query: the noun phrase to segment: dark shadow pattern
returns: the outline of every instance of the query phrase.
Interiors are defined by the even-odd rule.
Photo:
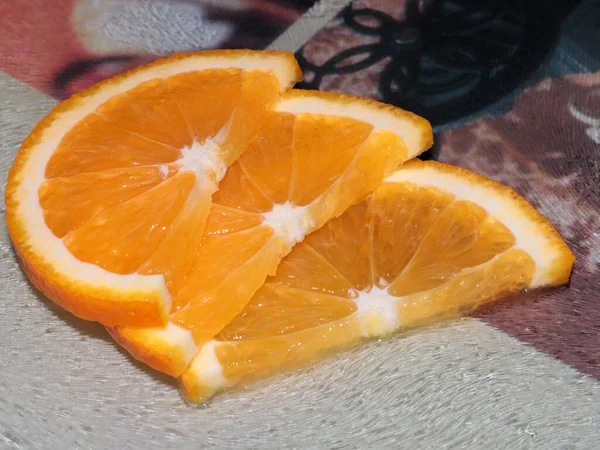
[[[446,124],[475,113],[503,98],[531,77],[551,51],[557,40],[561,20],[548,0],[493,0],[489,1],[471,0],[407,0],[404,21],[399,21],[376,9],[357,9],[351,5],[344,9],[338,17],[353,32],[371,38],[378,38],[376,42],[344,49],[319,66],[310,62],[301,48],[296,55],[309,81],[303,82],[300,87],[318,90],[324,77],[339,76],[360,71],[386,60],[389,61],[379,75],[378,88],[382,100],[409,110],[428,118],[434,127]]]

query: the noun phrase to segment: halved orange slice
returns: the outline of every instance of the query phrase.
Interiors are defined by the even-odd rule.
[[[213,199],[214,205],[209,216],[206,230],[191,271],[174,299],[173,310],[166,328],[119,327],[110,330],[115,339],[124,346],[137,358],[157,369],[175,376],[181,374],[201,346],[212,339],[239,313],[294,245],[354,204],[360,202],[403,162],[425,151],[432,144],[432,130],[427,121],[411,113],[367,99],[324,92],[291,90],[282,95],[275,112],[268,117],[260,132],[260,137],[229,170]]]
[[[6,195],[8,228],[21,263],[34,284],[52,300],[80,317],[110,325],[165,325],[172,306],[172,296],[178,291],[191,267],[210,207],[210,199],[226,170],[248,146],[269,111],[276,103],[281,93],[301,79],[300,70],[292,54],[283,51],[207,51],[173,56],[136,69],[101,83],[58,105],[37,126],[23,144],[10,171]]]
[[[269,278],[240,314],[213,339],[203,345],[181,379],[186,394],[193,401],[203,401],[218,391],[315,361],[327,354],[347,347],[365,338],[385,336],[393,332],[470,312],[479,305],[522,290],[559,285],[568,282],[574,257],[552,225],[521,197],[505,186],[462,169],[439,163],[412,160],[390,176],[369,198],[308,236],[280,263],[276,276]]]

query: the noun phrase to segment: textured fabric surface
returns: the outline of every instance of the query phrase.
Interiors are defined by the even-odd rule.
[[[472,169],[513,186],[543,212],[561,231],[578,258],[570,286],[559,290],[522,296],[479,311],[476,316],[399,336],[341,354],[310,369],[279,377],[217,398],[201,409],[183,402],[176,383],[138,363],[112,342],[101,326],[74,318],[35,292],[18,266],[6,228],[3,205],[0,217],[0,449],[250,449],[408,448],[413,449],[597,449],[600,438],[600,284],[600,191],[600,121],[600,74],[583,74],[529,83],[534,87],[508,103],[506,116],[483,117],[437,135],[436,155],[442,160]],[[59,99],[98,80],[165,53],[192,48],[235,45],[254,33],[247,46],[284,48],[295,52],[305,44],[326,50],[337,42],[318,42],[320,28],[338,26],[336,15],[350,3],[343,0],[282,2],[231,0],[212,10],[205,1],[72,0],[19,2],[0,2],[0,187],[4,196],[6,174],[22,140]],[[593,54],[578,48],[574,34],[564,34],[545,74],[553,76],[592,69]],[[359,94],[374,95],[370,68],[346,85]],[[367,4],[401,18],[393,1],[359,1],[353,7]],[[263,38],[246,25],[248,16],[256,23],[258,17],[270,24]],[[585,14],[577,22],[585,26]]]
[[[509,185],[524,196],[555,225],[577,257],[569,288],[562,288],[540,293],[534,293],[478,313],[479,317],[519,338],[591,375],[600,379],[600,295],[600,123],[600,72],[595,74],[572,75],[557,79],[544,81],[517,98],[510,113],[500,118],[482,118],[461,127],[446,131],[440,136],[440,160],[468,168]]]

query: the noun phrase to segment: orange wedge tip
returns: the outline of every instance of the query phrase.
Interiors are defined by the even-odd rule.
[[[241,312],[213,339],[201,346],[181,380],[186,396],[192,401],[201,402],[218,392],[317,361],[327,355],[349,347],[368,338],[384,337],[396,332],[471,312],[480,305],[524,290],[560,285],[568,282],[574,257],[553,226],[525,200],[508,187],[468,171],[440,163],[411,160],[394,173],[365,200],[305,238],[279,265],[276,275],[269,278]]]

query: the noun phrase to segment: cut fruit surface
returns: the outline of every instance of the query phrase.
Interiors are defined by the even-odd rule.
[[[482,304],[522,290],[563,284],[568,281],[574,257],[552,225],[511,189],[465,170],[439,163],[412,160],[398,170],[367,198],[307,237],[281,262],[275,276],[270,277],[238,316],[213,339],[202,346],[181,379],[186,395],[194,402],[204,401],[218,391],[315,361],[327,354],[346,348],[366,338],[384,336],[396,331],[467,313]]]
[[[427,121],[408,112],[367,99],[331,93],[290,90],[283,95],[274,112],[265,121],[259,137],[229,170],[213,198],[214,205],[208,218],[205,233],[189,274],[173,299],[173,307],[169,322],[173,332],[167,333],[164,328],[115,327],[110,329],[111,334],[137,358],[157,369],[175,376],[181,374],[190,361],[193,347],[197,349],[215,337],[245,306],[286,254],[307,235],[323,226],[327,221],[342,214],[347,208],[361,201],[403,162],[425,151],[432,144],[432,130]],[[326,268],[321,274],[324,284],[331,274]],[[335,290],[337,285],[332,281],[331,289]]]
[[[102,82],[58,105],[37,126],[23,144],[10,171],[6,194],[8,228],[21,264],[34,284],[49,298],[82,318],[98,321],[105,325],[154,326],[165,325],[175,296],[191,269],[211,205],[211,198],[226,170],[246,149],[283,92],[302,78],[293,54],[287,52],[220,50],[174,55]]]

